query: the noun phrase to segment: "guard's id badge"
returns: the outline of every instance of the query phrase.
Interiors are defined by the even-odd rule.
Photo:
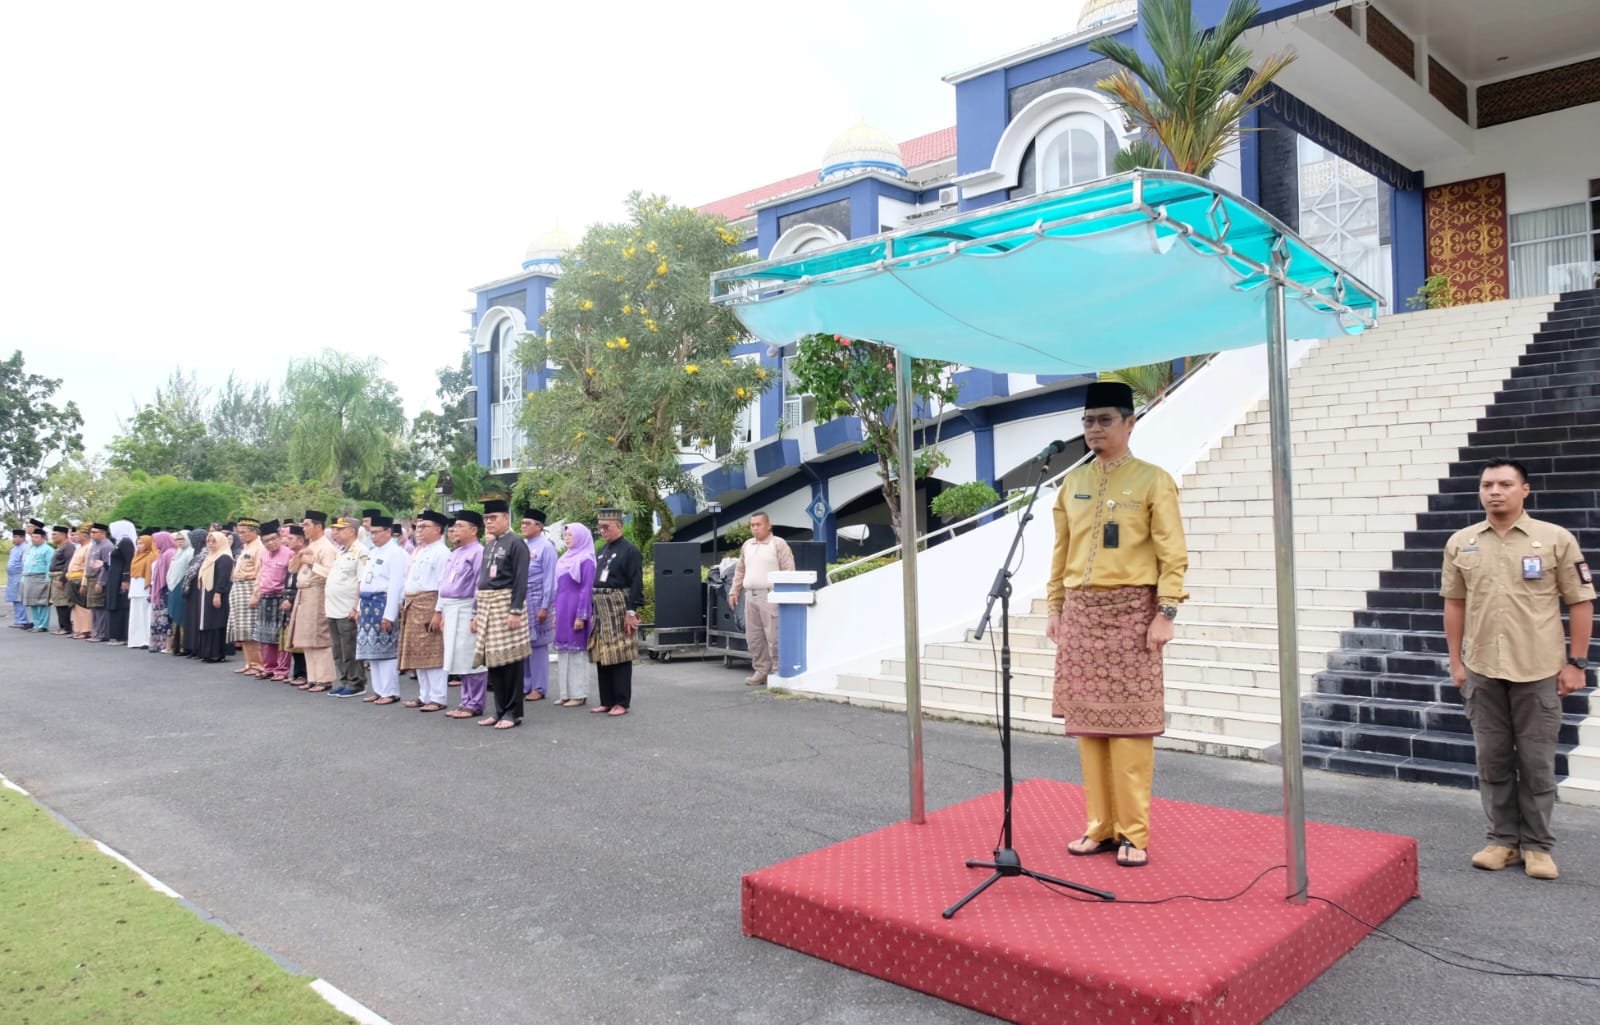
[[[1542,557],[1535,555],[1522,557],[1522,579],[1527,580],[1537,580],[1542,579]]]
[[[607,582],[609,573],[609,564],[601,570],[598,579],[599,582]]]
[[[1579,562],[1576,567],[1579,577],[1583,584],[1593,586],[1593,580],[1590,568],[1586,562]]]

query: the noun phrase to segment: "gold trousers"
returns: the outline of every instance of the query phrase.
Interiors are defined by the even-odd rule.
[[[1149,818],[1154,762],[1154,739],[1150,737],[1099,737],[1079,736],[1078,740],[1087,823],[1083,834],[1096,841],[1125,838],[1142,850],[1149,845]]]

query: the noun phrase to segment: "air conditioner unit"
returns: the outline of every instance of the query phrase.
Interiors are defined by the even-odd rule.
[[[949,186],[940,188],[938,195],[938,203],[941,208],[954,206],[958,204],[959,198],[959,187],[955,186]]]

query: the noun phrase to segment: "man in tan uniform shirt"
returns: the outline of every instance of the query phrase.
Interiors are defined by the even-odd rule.
[[[1530,489],[1525,468],[1513,459],[1492,459],[1481,471],[1479,497],[1488,514],[1484,521],[1454,533],[1445,546],[1441,592],[1445,600],[1444,623],[1452,680],[1460,689],[1476,742],[1480,795],[1489,824],[1486,846],[1471,859],[1475,867],[1495,871],[1520,862],[1529,877],[1554,880],[1559,873],[1549,851],[1555,842],[1549,825],[1556,795],[1555,759],[1562,713],[1561,698],[1586,687],[1587,655],[1592,631],[1594,591],[1590,570],[1573,535],[1565,528],[1531,518],[1522,509]],[[1563,600],[1570,608],[1571,638],[1568,644],[1559,617]]]
[[[785,540],[772,534],[770,520],[766,512],[756,512],[750,518],[752,536],[742,547],[729,594],[729,607],[737,607],[742,594],[749,594],[745,615],[747,648],[752,658],[752,675],[745,680],[746,685],[757,686],[764,684],[776,667],[778,647],[777,610],[768,600],[771,588],[767,577],[771,572],[794,570],[793,553]]]

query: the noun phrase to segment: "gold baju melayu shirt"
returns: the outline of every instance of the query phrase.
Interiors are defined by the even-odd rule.
[[[1047,590],[1047,607],[1052,614],[1060,613],[1066,589],[1106,589],[1128,586],[1156,586],[1159,604],[1176,605],[1188,597],[1182,586],[1187,567],[1187,554],[1175,481],[1163,469],[1127,454],[1107,465],[1096,459],[1072,471],[1063,480],[1052,510],[1056,538]],[[1104,547],[1105,524],[1117,523],[1118,545],[1113,549]]]

